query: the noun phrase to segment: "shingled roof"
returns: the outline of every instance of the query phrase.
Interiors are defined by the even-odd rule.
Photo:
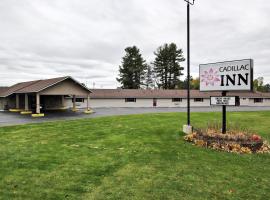
[[[72,78],[68,76],[64,77],[61,77],[49,79],[40,80],[25,82],[18,83],[4,90],[0,91],[0,97],[6,97],[11,95],[15,93],[36,93],[46,89],[50,87],[67,79],[71,79],[82,86],[83,87],[90,92],[91,92],[88,88],[78,82]]]
[[[91,89],[92,93],[90,95],[91,98],[96,99],[101,99],[103,98],[108,99],[129,98],[146,98],[144,99],[151,98],[186,98],[187,96],[187,91],[185,90],[168,90],[156,89],[152,90],[146,89]],[[243,98],[270,98],[270,93],[252,92],[230,92],[229,91],[228,96],[239,96]],[[221,92],[201,92],[198,90],[191,90],[191,98],[210,98],[210,96],[221,96]]]
[[[0,94],[8,90],[10,88],[8,87],[0,87]]]

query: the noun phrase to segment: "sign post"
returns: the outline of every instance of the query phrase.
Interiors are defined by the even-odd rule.
[[[226,104],[226,97],[228,91],[253,91],[253,59],[243,59],[245,60],[240,60],[221,62],[216,63],[202,64],[199,66],[200,74],[200,91],[204,92],[217,91],[222,91],[222,101],[217,101],[216,105],[222,105],[222,133],[225,134],[226,132],[226,107],[228,103]]]
[[[190,5],[194,5],[194,1],[196,0],[183,0],[187,2],[187,125],[184,125],[183,130],[186,133],[190,133],[192,128],[190,125]]]
[[[222,108],[222,117],[223,115],[222,120],[222,133],[225,134],[226,132],[226,126],[227,128],[226,119],[226,105],[223,105]],[[228,92],[224,91],[222,93],[222,97],[226,97],[226,93]]]

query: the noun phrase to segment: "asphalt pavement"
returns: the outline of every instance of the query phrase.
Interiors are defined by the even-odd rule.
[[[45,117],[39,118],[33,118],[28,115],[21,115],[17,113],[4,112],[0,112],[0,126],[5,126],[25,124],[32,123],[37,123],[53,121],[64,120],[71,120],[85,118],[91,118],[107,116],[128,115],[134,114],[155,113],[178,112],[186,112],[187,108],[98,108],[94,109],[95,113],[90,115],[85,114],[82,112],[77,112],[75,113],[70,111],[62,112],[51,112],[45,113]],[[244,107],[227,107],[227,111],[231,112],[248,111],[270,111],[270,107]],[[221,107],[192,107],[190,112],[221,112]]]

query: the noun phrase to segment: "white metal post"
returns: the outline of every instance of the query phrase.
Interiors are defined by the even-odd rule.
[[[73,95],[73,111],[76,111],[76,95]]]
[[[19,98],[19,94],[16,94],[16,109],[19,109],[20,108],[19,104],[20,106]]]
[[[91,110],[90,109],[89,107],[90,99],[90,95],[88,95],[87,98],[87,111]]]
[[[36,93],[36,113],[39,114],[40,114],[40,94],[38,93]]]
[[[25,111],[28,111],[29,109],[29,103],[28,98],[28,94],[25,94]]]

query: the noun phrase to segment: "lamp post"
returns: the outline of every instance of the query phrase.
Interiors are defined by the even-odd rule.
[[[194,1],[196,0],[183,0],[187,2],[187,125],[184,126],[183,130],[185,133],[189,133],[192,132],[192,127],[190,125],[190,5],[194,5]]]

